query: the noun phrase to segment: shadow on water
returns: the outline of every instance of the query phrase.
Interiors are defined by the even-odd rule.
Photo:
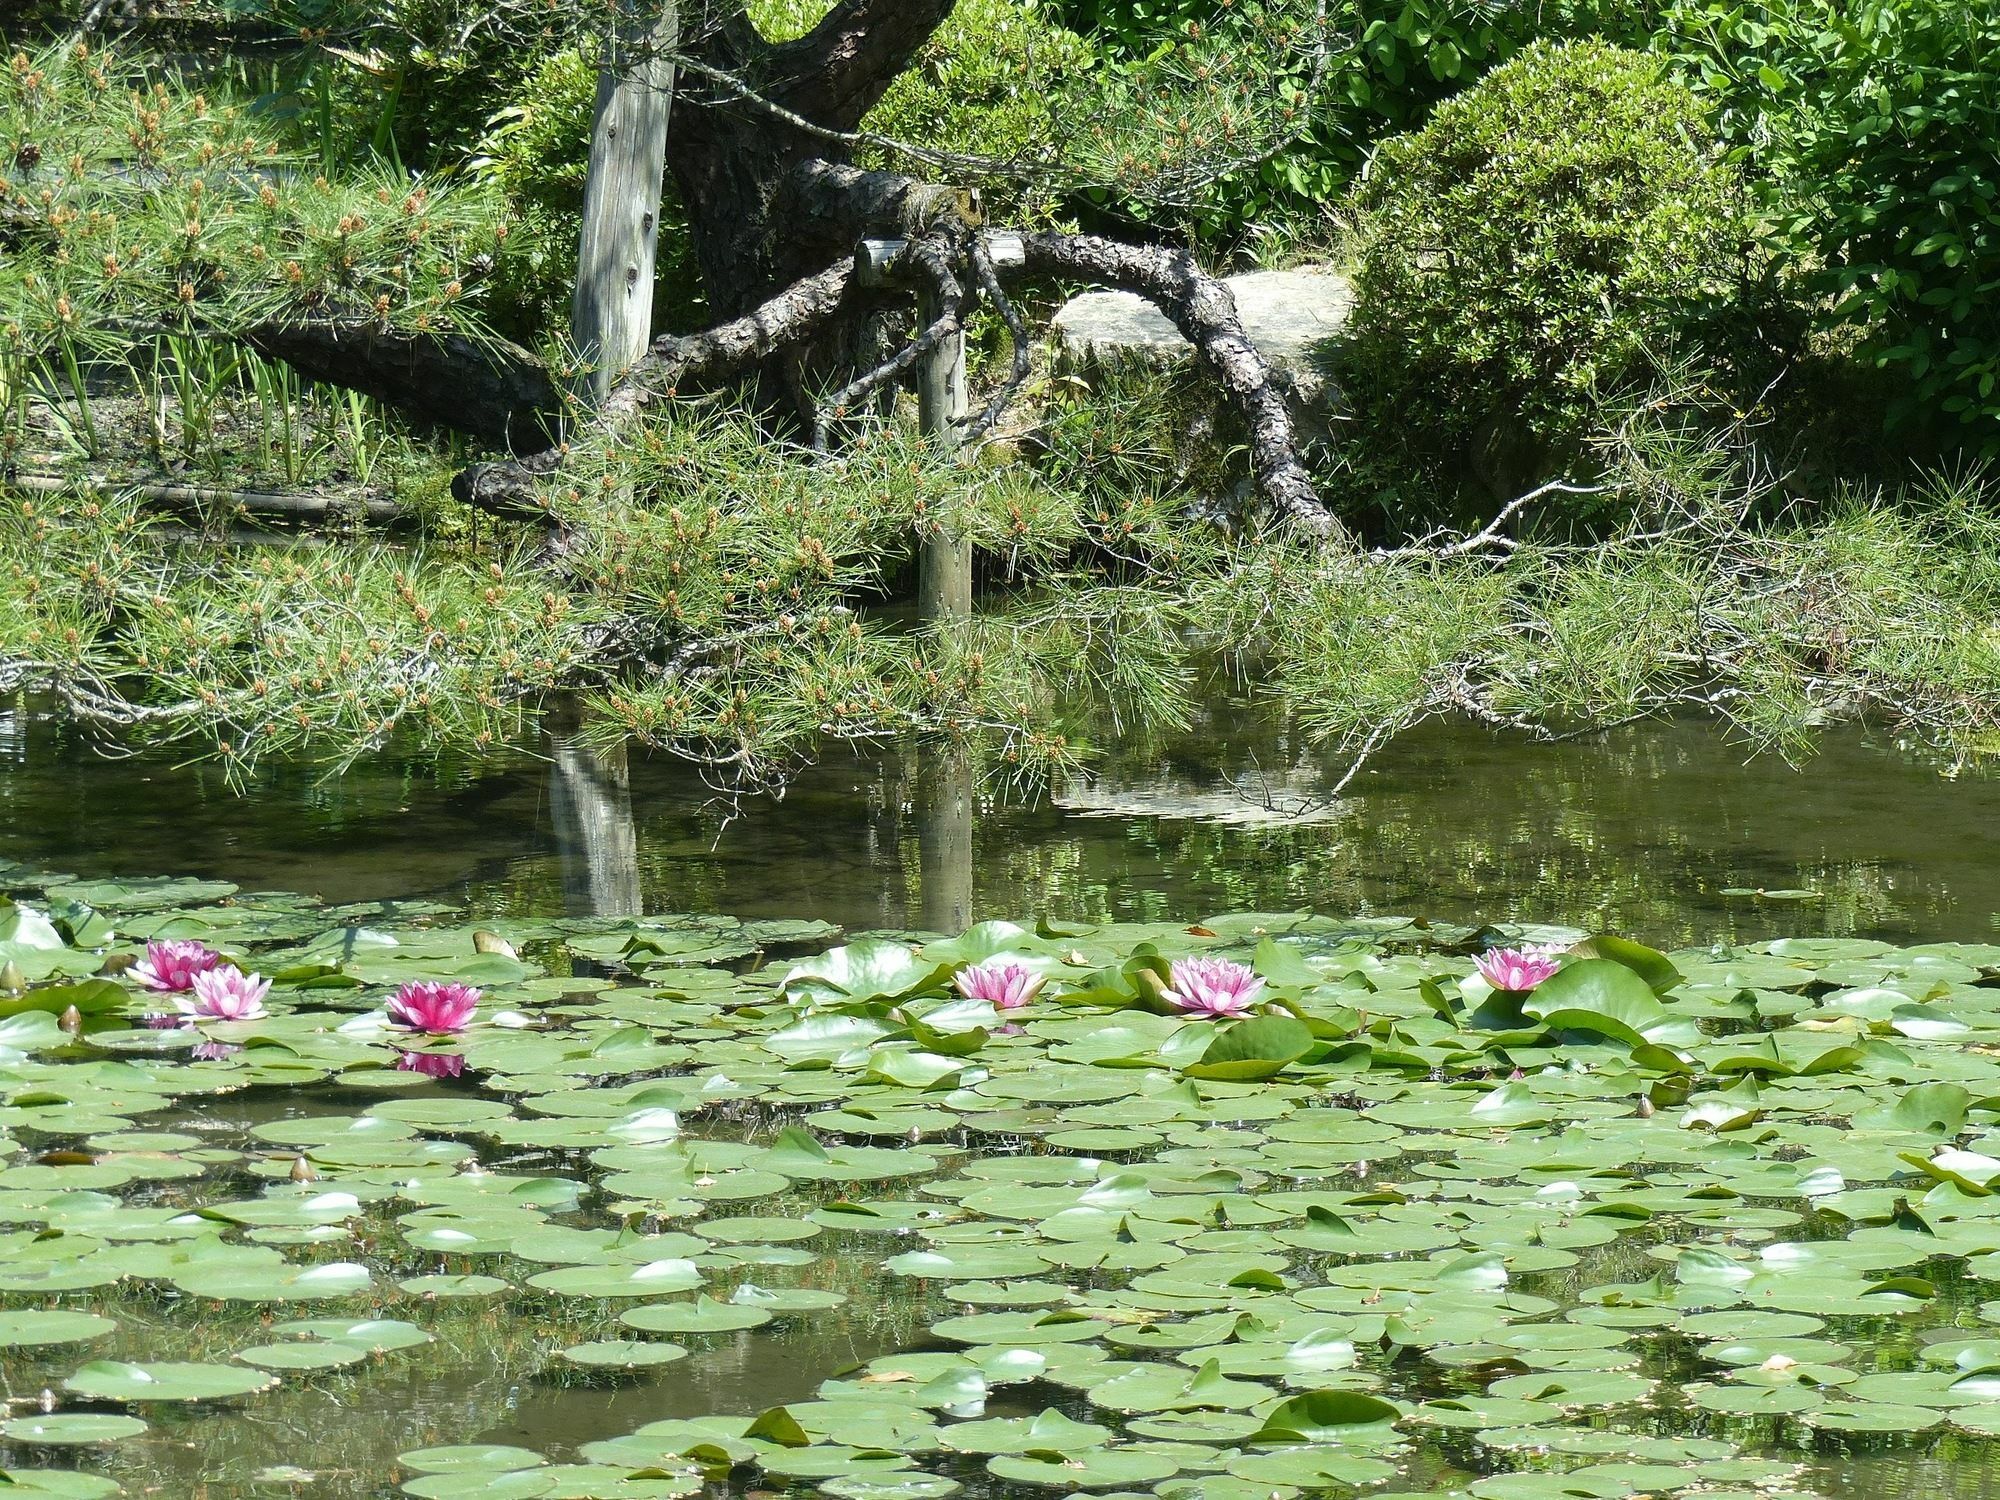
[[[958,928],[971,916],[1044,916],[1073,921],[1193,917],[1225,909],[1298,909],[1618,927],[1665,943],[1818,933],[1914,940],[1991,938],[2000,901],[2000,781],[1946,779],[1862,730],[1835,732],[1803,768],[1747,754],[1706,723],[1639,725],[1568,744],[1542,745],[1465,724],[1428,726],[1391,744],[1337,801],[1326,796],[1346,764],[1233,701],[1215,701],[1189,734],[1132,745],[1046,797],[997,798],[954,759],[882,751],[831,759],[729,822],[704,778],[675,761],[597,757],[571,741],[551,738],[547,755],[437,769],[371,761],[337,778],[277,769],[241,798],[211,769],[152,754],[108,760],[73,735],[20,709],[0,715],[0,857],[91,874],[179,871],[346,900],[428,896],[466,904],[478,914],[708,910],[751,916],[821,917],[851,928]],[[1798,901],[1725,894],[1757,889],[1814,892]]]

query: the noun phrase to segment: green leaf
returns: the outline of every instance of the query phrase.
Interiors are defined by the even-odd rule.
[[[1209,1079],[1247,1081],[1272,1077],[1312,1050],[1315,1044],[1310,1027],[1292,1016],[1266,1015],[1235,1022],[1221,1031],[1196,1061],[1185,1069],[1188,1076]]]
[[[789,1448],[810,1447],[812,1439],[786,1406],[769,1407],[748,1425],[742,1435],[746,1438],[767,1441]]]
[[[1558,1031],[1592,1033],[1633,1047],[1652,1041],[1673,1019],[1644,978],[1622,963],[1599,957],[1568,963],[1526,995],[1522,1002],[1522,1011]]]
[[[1328,1389],[1309,1392],[1280,1403],[1266,1416],[1264,1426],[1247,1440],[1253,1443],[1337,1443],[1350,1440],[1361,1430],[1392,1424],[1402,1416],[1401,1408],[1388,1401],[1361,1391]]]
[[[1665,955],[1649,947],[1612,934],[1601,934],[1585,939],[1570,951],[1575,957],[1606,959],[1623,965],[1639,975],[1656,994],[1663,994],[1684,982],[1684,977]]]

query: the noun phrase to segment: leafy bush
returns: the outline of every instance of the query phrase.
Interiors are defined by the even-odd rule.
[[[1941,414],[1967,426],[1969,444],[1990,456],[2000,452],[2000,170],[2000,7],[1964,0],[1683,0],[1676,18],[1677,48],[1721,106],[1721,119],[1767,198],[1777,235],[1828,297],[1833,316],[1862,326],[1866,350],[1909,382],[1891,415],[1909,419]]]
[[[889,138],[1009,162],[1037,158],[1059,132],[1056,111],[1063,82],[1086,74],[1095,58],[1086,40],[1059,25],[1031,0],[964,0],[864,121],[864,128]],[[1015,205],[996,204],[1003,212]]]
[[[1606,401],[1692,345],[1720,311],[1741,304],[1745,224],[1737,175],[1721,163],[1710,122],[1695,97],[1653,59],[1596,41],[1533,45],[1465,94],[1441,106],[1421,131],[1386,142],[1352,200],[1361,217],[1352,344],[1343,363],[1349,391],[1370,441],[1400,441],[1421,456],[1458,457],[1499,429],[1546,456],[1575,445]]]

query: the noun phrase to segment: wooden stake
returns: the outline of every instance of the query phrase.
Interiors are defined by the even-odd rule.
[[[957,452],[968,410],[963,329],[945,339],[918,367],[919,425],[946,453]],[[939,531],[925,538],[920,552],[917,605],[919,617],[925,620],[969,618],[972,610],[972,549],[969,539]],[[919,324],[926,327],[944,311],[928,292],[919,297]]]

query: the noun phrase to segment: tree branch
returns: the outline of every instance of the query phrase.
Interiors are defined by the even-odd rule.
[[[131,494],[172,511],[201,517],[217,512],[299,521],[335,519],[362,519],[382,525],[408,519],[404,509],[394,501],[372,495],[347,496],[233,489],[149,480],[126,480],[97,476],[78,477],[18,472],[0,474],[0,489],[37,494],[66,494],[82,489],[105,495]]]
[[[834,321],[846,301],[854,276],[852,262],[843,262],[793,284],[749,313],[698,334],[660,337],[600,406],[595,435],[624,424],[660,395],[672,395],[681,384],[708,384],[745,371],[781,349],[814,336]],[[521,460],[474,465],[455,477],[452,491],[463,502],[511,518],[546,515],[535,491],[538,481],[558,468],[568,450],[558,446]]]
[[[1097,236],[1044,233],[1026,236],[1027,270],[1111,284],[1151,299],[1195,348],[1198,360],[1218,376],[1250,426],[1253,472],[1259,488],[1278,513],[1314,536],[1329,540],[1343,537],[1343,530],[1324,505],[1298,456],[1291,413],[1265,359],[1245,333],[1227,285],[1203,271],[1189,251],[1125,244]]]
[[[264,355],[288,362],[303,375],[368,394],[413,415],[501,446],[536,448],[546,442],[544,427],[562,407],[562,399],[545,365],[532,353],[504,340],[451,333],[418,335],[366,326],[299,322],[259,324],[232,335]]]
[[[956,0],[840,0],[812,31],[797,40],[772,47],[766,61],[769,96],[781,105],[823,126],[851,132],[954,10]]]

